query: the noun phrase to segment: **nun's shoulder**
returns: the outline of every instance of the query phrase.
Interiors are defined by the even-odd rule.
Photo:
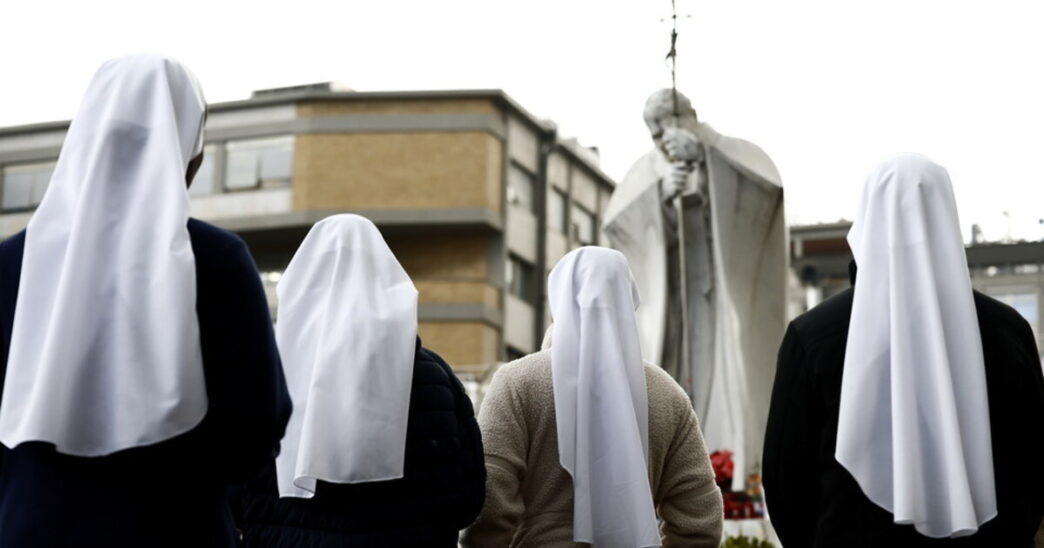
[[[499,378],[500,382],[508,381],[512,384],[518,386],[525,385],[532,382],[547,380],[543,377],[550,378],[551,366],[551,350],[542,350],[527,355],[502,365],[498,367],[494,375],[495,379]]]
[[[851,287],[829,298],[792,320],[789,331],[805,341],[811,341],[826,337],[847,333],[851,315],[854,293]]]
[[[455,375],[451,366],[434,351],[418,344],[415,357],[414,378],[414,384],[448,384],[451,379],[451,375]]]
[[[974,303],[976,308],[980,326],[984,336],[1010,333],[1018,337],[1027,337],[1031,340],[1035,340],[1029,322],[1014,308],[1002,302],[980,292],[974,291]]]
[[[1028,325],[1025,319],[1012,307],[1007,304],[978,291],[973,291],[974,297],[974,303],[979,316],[985,318],[998,322],[1009,327],[1016,326]]]
[[[26,231],[24,230],[12,235],[0,242],[0,262],[5,262],[16,259],[20,262],[24,248]]]
[[[683,407],[691,407],[691,402],[684,390],[670,374],[660,366],[645,362],[644,367],[648,393],[650,402],[654,401],[661,402],[673,402],[676,406]]]
[[[194,253],[198,259],[207,259],[218,258],[226,261],[230,259],[249,257],[249,252],[245,243],[242,238],[232,232],[194,218],[190,218],[187,225]]]

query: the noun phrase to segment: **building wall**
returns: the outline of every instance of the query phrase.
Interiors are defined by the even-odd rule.
[[[494,131],[432,131],[431,117],[457,117],[461,111],[494,117],[491,101],[443,101],[310,103],[298,105],[297,115],[336,118],[337,127],[327,132],[306,132],[294,134],[293,181],[287,190],[290,211],[309,213],[310,222],[332,212],[345,211],[367,212],[381,226],[379,212],[407,212],[407,217],[397,216],[394,227],[381,227],[389,244],[419,290],[419,334],[425,342],[461,372],[477,372],[499,360],[502,337],[501,297],[489,259],[493,228],[425,227],[419,218],[438,210],[486,210],[490,219],[496,219],[501,208],[503,179],[503,141]],[[200,197],[193,202],[238,199],[271,190]],[[360,131],[355,122],[363,121],[366,131]],[[410,226],[411,217],[418,226]]]
[[[569,162],[563,154],[559,153],[550,154],[548,169],[548,181],[552,187],[556,188],[562,191],[568,192],[569,186]]]
[[[579,205],[588,211],[597,214],[599,205],[598,194],[598,186],[590,176],[582,170],[578,169],[573,169],[571,176],[571,192],[573,200]]]
[[[450,364],[459,373],[482,375],[494,364],[500,361],[500,339],[498,330],[482,322],[454,322],[420,321],[419,326],[419,335],[425,346],[431,348]]]
[[[477,231],[446,231],[421,236],[416,234],[387,235],[385,240],[418,288],[421,319],[419,333],[426,346],[431,347],[458,370],[473,370],[484,364],[493,364],[499,360],[500,336],[500,291],[492,282],[487,248],[490,235]]]
[[[501,212],[502,145],[493,135],[477,132],[424,132],[420,133],[367,133],[298,135],[295,144],[294,167],[294,208],[320,210],[428,209],[443,208],[484,208],[496,213]]]
[[[451,304],[466,303],[484,306],[490,310],[495,311],[500,309],[500,290],[486,282],[429,279],[413,278],[414,283],[419,293],[419,303],[424,304]]]
[[[412,211],[486,209],[494,219],[502,214],[505,162],[503,137],[489,131],[434,131],[423,127],[440,116],[480,115],[496,121],[503,117],[491,100],[442,100],[424,101],[382,101],[316,102],[297,105],[299,117],[344,117],[347,121],[377,116],[408,121],[405,125],[420,128],[416,130],[298,134],[295,139],[294,210],[349,211],[401,210]],[[478,373],[501,358],[503,322],[502,301],[497,275],[503,273],[490,267],[491,246],[496,247],[489,232],[452,230],[434,233],[414,231],[387,235],[388,243],[418,288],[420,305],[419,333],[425,343],[460,371]]]
[[[537,173],[539,169],[539,160],[540,138],[531,126],[523,122],[515,116],[509,116],[507,120],[507,145],[510,158],[532,173]]]
[[[499,115],[499,109],[490,99],[414,99],[416,100],[324,101],[314,101],[297,104],[297,113],[299,117],[356,115],[361,114],[384,115],[464,114],[462,113]]]
[[[422,235],[418,234],[386,235],[387,242],[411,277],[417,280],[429,280],[475,282],[484,282],[488,281],[489,267],[486,255],[487,236],[479,232],[467,231],[448,231]]]

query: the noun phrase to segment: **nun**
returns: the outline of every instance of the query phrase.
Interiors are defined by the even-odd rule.
[[[662,369],[642,362],[635,311],[640,301],[628,263],[620,252],[598,247],[582,247],[565,255],[550,273],[548,288],[553,324],[543,350],[502,366],[495,374],[480,411],[479,420],[485,444],[488,481],[487,503],[477,522],[465,532],[462,544],[467,547],[526,547],[563,548],[585,543],[601,548],[685,547],[718,548],[722,530],[722,502],[696,416],[685,391]]]
[[[275,455],[291,410],[261,282],[244,242],[233,234],[190,218],[187,187],[201,162],[205,101],[195,77],[177,61],[159,56],[139,55],[110,60],[97,71],[71,124],[47,192],[25,230],[0,243],[0,326],[4,366],[0,423],[0,547],[9,548],[233,547],[236,535],[223,493],[226,485],[247,480]]]
[[[372,222],[360,216],[344,214],[326,218],[311,228],[277,286],[279,305],[276,331],[294,407],[280,456],[243,496],[244,543],[247,548],[334,547],[456,547],[459,531],[472,522],[483,505],[485,481],[481,438],[471,402],[449,365],[435,353],[421,346],[417,333],[418,292]]]
[[[792,321],[780,350],[765,443],[763,479],[769,515],[781,541],[788,547],[1030,547],[1044,513],[1044,478],[1039,461],[1044,452],[1044,380],[1032,328],[1015,310],[972,289],[951,182],[946,169],[919,155],[900,155],[877,166],[866,180],[859,209],[848,237],[858,270],[852,266],[852,287]]]

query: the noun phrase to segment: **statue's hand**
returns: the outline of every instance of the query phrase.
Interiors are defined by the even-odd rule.
[[[662,186],[661,190],[664,201],[668,202],[684,192],[687,188],[690,176],[694,166],[683,161],[674,161],[672,165],[670,173],[662,180]]]
[[[697,137],[690,131],[680,128],[666,128],[663,134],[663,145],[668,157],[672,161],[678,161],[690,163],[701,163],[703,160],[703,149]]]

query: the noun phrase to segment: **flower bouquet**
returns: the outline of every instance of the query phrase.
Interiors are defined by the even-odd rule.
[[[762,500],[759,474],[751,474],[747,479],[747,489],[742,491],[732,491],[732,486],[734,474],[734,464],[732,458],[732,452],[727,450],[714,451],[710,456],[711,463],[715,474],[715,481],[722,491],[725,519],[748,519],[764,517],[764,506]]]

